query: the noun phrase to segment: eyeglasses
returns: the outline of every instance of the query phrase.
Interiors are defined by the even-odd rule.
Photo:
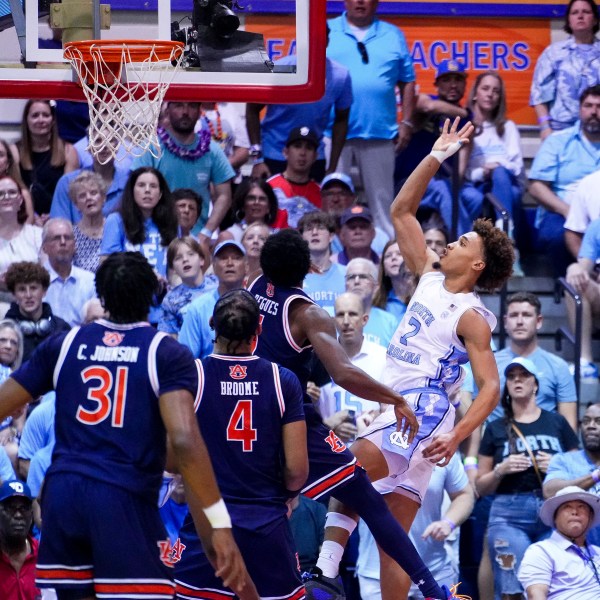
[[[245,200],[249,202],[268,203],[269,200],[267,196],[266,196],[247,195],[245,199]]]
[[[364,43],[360,41],[357,41],[357,47],[361,56],[361,57],[363,64],[368,64],[369,62],[369,56],[366,47]]]
[[[0,199],[2,199],[6,197],[12,199],[16,198],[19,196],[20,192],[19,190],[8,190],[4,191],[0,191]]]

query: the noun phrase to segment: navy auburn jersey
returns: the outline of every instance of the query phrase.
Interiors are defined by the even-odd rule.
[[[263,332],[258,338],[258,342],[255,352],[258,356],[277,363],[292,371],[299,379],[303,389],[305,391],[310,372],[310,364],[312,356],[312,345],[299,346],[291,336],[288,314],[290,304],[295,300],[304,300],[311,304],[315,304],[301,288],[276,287],[263,274],[249,285],[248,289],[255,297],[259,304],[262,320],[261,320]]]
[[[101,320],[47,339],[36,349],[30,360],[11,376],[34,397],[56,389],[55,446],[49,473],[76,472],[142,494],[151,499],[157,496],[162,480],[166,451],[166,433],[160,414],[158,396],[171,391],[188,390],[195,396],[198,378],[190,351],[171,338],[144,323],[123,325]]]
[[[273,511],[279,516],[286,512],[283,472],[282,426],[304,419],[302,391],[297,377],[290,371],[257,356],[236,356],[212,354],[203,360],[196,360],[199,381],[196,408],[199,425],[211,458],[220,490],[230,509],[234,511],[236,505],[256,504],[261,510],[270,507],[274,510],[258,513],[253,518],[255,527],[272,520]],[[245,512],[245,522],[241,525],[251,527]]]

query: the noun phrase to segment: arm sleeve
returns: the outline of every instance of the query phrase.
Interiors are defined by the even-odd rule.
[[[556,137],[552,135],[545,139],[537,153],[532,164],[529,176],[529,180],[537,180],[549,183],[553,183],[557,180],[558,174],[558,169],[560,162],[558,158],[561,149],[557,146]],[[562,141],[562,136],[558,136],[560,137]]]
[[[287,369],[278,366],[280,376],[281,384],[285,405],[285,411],[282,420],[282,424],[290,423],[297,421],[304,420],[303,399],[303,394],[301,385],[296,375]]]
[[[563,415],[556,413],[556,415],[561,423],[560,427],[561,429],[561,442],[563,451],[575,450],[579,448],[579,441],[577,436]]]
[[[505,128],[504,139],[506,151],[506,159],[503,166],[507,168],[515,177],[519,177],[523,169],[523,160],[520,135],[514,121],[506,121]]]
[[[492,430],[494,427],[495,421],[490,423],[486,428],[480,444],[479,453],[484,456],[493,457],[496,451],[495,446],[493,442],[493,437]]]
[[[548,46],[542,53],[538,59],[535,67],[530,92],[530,105],[533,106],[544,103],[549,103],[553,101],[556,95],[556,88],[557,86],[556,75],[552,58],[552,46]]]
[[[586,258],[595,263],[598,259],[600,246],[600,219],[597,219],[590,224],[583,237],[582,244],[579,253],[578,258]]]
[[[445,490],[449,493],[455,493],[459,492],[469,485],[469,481],[463,466],[459,453],[454,455],[445,469],[446,469],[444,485]]]
[[[538,584],[550,585],[552,574],[554,567],[551,558],[542,548],[539,543],[535,543],[528,548],[523,557],[518,573],[518,578],[522,586],[526,589],[531,585]]]
[[[63,218],[73,223],[72,204],[68,192],[69,183],[71,179],[68,174],[61,176],[57,183],[52,200],[50,214],[50,218]]]
[[[211,168],[211,182],[214,184],[219,184],[224,183],[235,177],[235,172],[225,154],[216,142],[212,141],[210,143],[210,148],[212,161]]]
[[[188,349],[177,341],[170,337],[165,337],[160,343],[157,350],[157,370],[159,382],[159,394],[180,390],[187,390],[195,397],[198,386],[198,381],[197,372],[192,355]]]
[[[398,50],[397,73],[397,81],[406,83],[415,81],[415,74],[414,65],[404,35],[400,29],[396,28],[397,32],[397,46]]]
[[[0,446],[0,483],[9,480],[17,479],[16,475],[13,468],[10,460],[3,446]]]
[[[106,221],[99,253],[101,255],[108,255],[114,252],[119,252],[125,250],[125,234],[121,217],[118,213],[112,213],[107,217]]]
[[[179,327],[177,319],[176,310],[171,303],[169,294],[167,294],[161,304],[161,313],[158,324],[158,330],[171,334],[177,334],[179,331]]]

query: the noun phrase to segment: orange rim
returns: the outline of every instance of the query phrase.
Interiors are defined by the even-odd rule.
[[[178,41],[158,40],[136,40],[123,39],[119,40],[87,40],[70,42],[64,46],[64,56],[68,61],[79,56],[74,55],[73,50],[78,50],[82,58],[87,61],[93,60],[94,54],[100,54],[104,59],[106,63],[120,63],[123,53],[123,47],[127,48],[128,55],[134,63],[142,62],[154,55],[157,60],[167,60],[180,57],[184,50],[184,44]],[[175,51],[175,56],[173,57],[173,51]]]

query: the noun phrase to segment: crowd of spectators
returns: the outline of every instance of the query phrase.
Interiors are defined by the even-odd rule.
[[[163,108],[158,132],[163,156],[118,160],[87,154],[85,138],[73,144],[61,139],[55,101],[30,100],[25,105],[19,142],[12,145],[0,139],[0,294],[5,306],[0,326],[0,381],[6,378],[47,337],[104,315],[94,291],[94,272],[109,253],[125,250],[141,251],[163,284],[149,316],[150,323],[189,347],[197,358],[207,357],[214,343],[209,318],[220,295],[251,282],[260,269],[260,250],[271,232],[296,227],[308,244],[313,267],[305,282],[305,292],[332,315],[342,344],[352,362],[380,380],[386,347],[409,305],[416,284],[392,235],[388,207],[414,166],[428,153],[447,117],[475,124],[473,139],[437,174],[427,188],[418,213],[428,246],[439,254],[479,216],[501,217],[486,201],[492,193],[509,214],[509,234],[516,244],[527,234],[522,199],[526,189],[539,208],[532,236],[537,239],[536,251],[550,254],[556,277],[565,275],[583,300],[582,378],[598,380],[591,338],[600,313],[600,202],[596,197],[600,175],[600,69],[599,12],[594,0],[570,0],[565,19],[566,40],[551,44],[537,61],[529,98],[539,120],[541,144],[527,177],[518,127],[506,117],[506,87],[500,74],[491,70],[473,76],[460,60],[441,60],[435,74],[436,95],[418,93],[412,60],[402,31],[378,17],[376,0],[346,0],[344,14],[329,21],[325,96],[312,104],[269,105],[216,103],[168,102]],[[600,539],[600,403],[590,405],[578,421],[575,385],[566,362],[537,343],[543,319],[539,297],[525,291],[509,296],[503,320],[509,343],[495,354],[503,392],[497,408],[445,469],[437,468],[410,535],[439,581],[450,585],[462,578],[466,593],[481,599],[568,598],[550,594],[556,587],[600,595]],[[0,423],[0,572],[27,569],[37,546],[34,535],[14,535],[11,518],[18,514],[32,525],[32,499],[38,495],[52,455],[54,398],[50,395]],[[332,381],[316,363],[308,391],[325,422],[348,444],[383,408],[351,394]],[[300,497],[291,516],[303,568],[313,566],[322,537],[324,507]],[[380,598],[377,550],[363,522],[356,568],[362,598]],[[162,510],[173,543],[186,505],[181,484]],[[478,392],[468,371],[457,403],[467,407]],[[33,587],[15,578],[5,597],[29,599]],[[586,522],[574,534],[562,516],[563,503]],[[556,557],[565,554],[578,565],[566,571]],[[400,92],[402,115],[398,121],[396,91]],[[570,325],[574,327],[574,307],[567,303]],[[251,166],[252,177],[241,175],[244,164]],[[414,587],[408,598],[422,598]],[[279,62],[294,65],[294,55]]]

